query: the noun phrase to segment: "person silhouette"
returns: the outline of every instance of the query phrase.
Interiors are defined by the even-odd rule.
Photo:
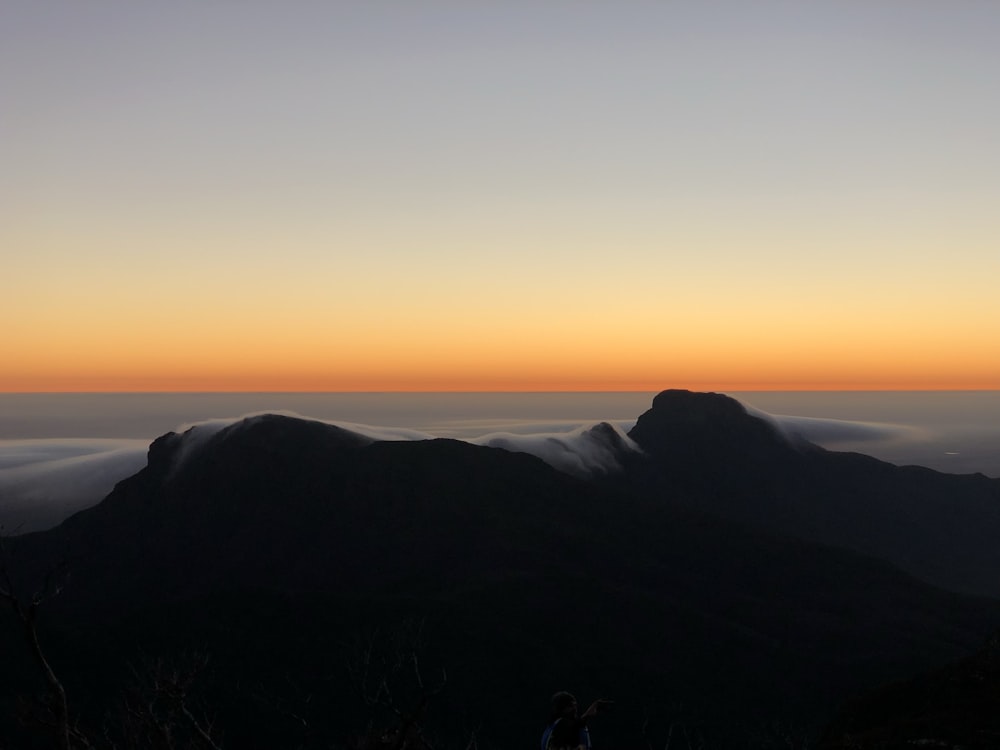
[[[582,715],[578,714],[578,705],[575,696],[569,692],[561,691],[552,695],[549,722],[541,738],[540,750],[590,750],[591,744],[588,722],[603,709],[613,704],[613,700],[599,699],[593,702]]]

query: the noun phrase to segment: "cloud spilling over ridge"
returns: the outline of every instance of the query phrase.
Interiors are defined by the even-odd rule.
[[[113,489],[115,483],[137,472],[146,464],[147,440],[76,439],[54,440],[0,440],[0,522],[8,533],[21,533],[50,527],[77,511],[97,503]],[[618,470],[622,456],[639,448],[625,435],[634,420],[585,424],[559,420],[531,421],[491,419],[448,427],[441,432],[474,444],[534,455],[560,471],[585,478]],[[864,449],[898,445],[901,451],[925,438],[921,429],[904,425],[773,415],[749,407],[748,412],[771,422],[792,439],[804,439],[832,449]],[[440,436],[409,428],[378,426],[331,420],[314,420],[294,412],[269,410],[239,417],[189,422],[178,427],[172,439],[179,442],[178,461],[182,462],[204,446],[213,435],[242,421],[248,424],[266,414],[275,414],[332,425],[370,441],[430,440]]]
[[[844,444],[875,442],[887,443],[892,441],[920,439],[922,431],[915,427],[885,423],[777,415],[771,415],[748,408],[749,413],[767,420],[774,424],[788,437],[804,439],[831,448]]]
[[[624,452],[642,452],[637,444],[628,437],[621,427],[604,422],[593,426],[583,426],[566,433],[546,433],[530,434],[494,433],[468,441],[475,444],[533,454],[561,472],[585,477],[613,472],[622,469],[620,459]]]
[[[283,416],[330,425],[378,441],[415,440],[433,439],[437,436],[421,431],[405,428],[374,426],[334,420],[320,420],[289,411],[279,411],[271,410],[246,414],[236,418],[214,419],[186,423],[178,427],[175,432],[196,435],[198,436],[184,439],[199,445],[207,438],[230,426],[240,422],[252,423],[255,419],[271,415]]]
[[[25,533],[51,527],[75,512],[95,504],[108,494],[117,482],[135,473],[145,466],[148,443],[142,440],[67,439],[51,440],[0,441],[0,522],[8,533]],[[621,451],[639,450],[624,433],[622,426],[605,423],[560,431],[550,429],[564,425],[520,423],[509,427],[527,432],[495,432],[469,439],[470,443],[535,455],[558,470],[580,477],[617,470]],[[178,465],[204,447],[212,436],[241,422],[249,423],[265,414],[281,414],[294,418],[309,419],[295,413],[270,411],[251,414],[236,418],[214,419],[180,425],[171,439],[178,441]],[[322,420],[310,420],[337,427],[371,441],[403,441],[436,439],[435,435],[411,429]]]
[[[585,421],[580,419],[570,420],[551,419],[526,421],[525,419],[505,418],[491,418],[472,420],[457,420],[436,422],[434,428],[425,430],[437,437],[449,437],[454,439],[476,441],[491,434],[536,435],[544,433],[561,434],[569,433],[583,426],[596,424],[598,420]],[[636,424],[636,418],[619,420],[600,420],[609,423],[626,433]]]
[[[623,451],[640,452],[639,448],[625,433],[621,426],[605,422],[592,426],[578,426],[566,431],[536,431],[528,433],[495,432],[465,440],[473,444],[534,455],[558,470],[578,476],[587,476],[614,471],[621,468],[619,458]],[[179,465],[203,447],[213,435],[240,423],[250,425],[258,418],[278,412],[264,412],[233,419],[218,419],[184,425],[178,430],[184,432],[176,437],[180,442],[177,460]],[[313,420],[294,413],[284,412],[284,416],[327,424],[372,441],[407,441],[436,439],[435,435],[406,428],[385,427],[326,420]]]
[[[174,439],[180,442],[175,468],[206,445],[210,438],[225,429],[241,424],[249,426],[257,420],[270,415],[286,416],[290,418],[319,423],[335,427],[370,441],[402,441],[435,439],[433,435],[406,428],[381,427],[328,420],[319,420],[288,411],[276,411],[272,410],[247,414],[237,418],[213,419],[183,424],[177,428]]]

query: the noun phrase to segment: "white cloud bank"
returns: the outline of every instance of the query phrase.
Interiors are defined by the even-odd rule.
[[[6,534],[25,533],[49,528],[75,512],[95,504],[108,494],[117,482],[135,473],[145,466],[148,442],[142,440],[86,439],[0,441],[0,521]],[[639,450],[627,437],[621,425],[578,426],[562,431],[550,429],[567,425],[521,423],[508,426],[512,431],[490,433],[466,440],[470,443],[535,455],[558,470],[578,476],[587,476],[617,470],[619,450]],[[261,413],[226,419],[215,419],[181,425],[176,430],[181,447],[180,462],[201,448],[212,435],[242,420],[254,420]],[[411,429],[313,419],[341,428],[374,441],[405,441],[435,439],[434,435]],[[292,412],[284,412],[286,416],[308,419]]]
[[[605,422],[594,426],[581,426],[569,432],[557,433],[516,434],[508,432],[490,434],[468,441],[475,444],[535,455],[559,471],[578,476],[589,476],[613,472],[621,468],[620,459],[622,452],[642,452],[637,444],[628,437],[620,426]]]
[[[117,482],[135,473],[145,465],[148,442],[142,440],[84,439],[50,440],[39,439],[22,441],[0,441],[0,521],[5,533],[24,533],[51,527],[77,511],[95,504],[108,494]]]
[[[879,443],[919,439],[924,433],[918,428],[910,426],[876,422],[790,416],[782,415],[771,415],[748,407],[748,413],[774,423],[786,437],[803,439],[830,448],[842,445],[872,442]]]
[[[145,466],[148,440],[76,439],[0,440],[0,521],[6,533],[21,533],[48,528],[77,511],[97,503],[112,490],[115,484]],[[617,470],[621,455],[640,449],[625,435],[635,420],[585,425],[563,420],[529,421],[492,419],[464,425],[461,438],[470,443],[534,455],[560,471],[577,476],[592,476]],[[928,431],[908,425],[773,415],[749,408],[750,413],[769,420],[790,437],[800,437],[832,449],[860,450],[897,463],[923,463],[943,470],[964,471],[977,470],[955,460],[959,453],[949,452],[947,466],[935,465],[931,453],[914,453],[932,444]],[[181,425],[176,431],[182,446],[181,460],[204,445],[207,439],[232,424],[267,413],[309,419],[293,412],[266,411],[228,419],[215,419]],[[423,440],[439,437],[416,429],[376,426],[333,420],[312,420],[335,426],[374,441]],[[916,454],[928,460],[912,460]]]
[[[579,476],[590,476],[620,469],[619,457],[622,451],[640,452],[639,448],[626,434],[621,425],[604,422],[597,425],[574,425],[568,430],[553,430],[550,424],[520,424],[521,429],[529,432],[503,431],[465,439],[468,443],[534,455],[560,471]],[[212,420],[182,425],[177,432],[183,432],[178,461],[182,462],[205,444],[212,435],[238,422],[250,423],[261,416],[279,412],[263,412],[234,419]],[[407,428],[385,427],[330,420],[310,420],[333,426],[373,441],[407,441],[436,439],[435,435]],[[310,419],[290,412],[280,412],[285,416],[303,419]]]

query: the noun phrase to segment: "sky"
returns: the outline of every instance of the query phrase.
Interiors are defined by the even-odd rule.
[[[654,391],[668,387],[721,390],[1000,389],[1000,96],[1000,4],[987,0],[569,2],[415,2],[5,0],[0,6],[0,313],[0,391]]]

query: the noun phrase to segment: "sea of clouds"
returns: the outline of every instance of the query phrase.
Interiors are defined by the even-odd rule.
[[[75,512],[94,505],[106,496],[118,482],[145,467],[149,441],[133,439],[75,439],[0,440],[0,516],[5,534],[17,534],[49,528]],[[632,424],[619,425],[606,423],[602,430],[589,425],[532,424],[523,423],[465,439],[470,443],[535,455],[558,470],[578,476],[587,476],[619,469],[619,448],[638,451],[638,447],[624,433]],[[238,422],[254,419],[260,415],[251,414],[229,419],[215,419],[181,425],[174,431],[180,435],[179,461],[200,450],[210,437]],[[418,430],[315,419],[376,441],[429,440],[438,436]],[[298,414],[279,412],[295,418],[309,419]]]
[[[76,438],[0,439],[0,522],[6,535],[48,529],[75,512],[100,502],[118,482],[145,467],[149,440],[129,438]],[[455,420],[440,422],[434,432],[406,427],[379,426],[338,420],[317,419],[374,440],[425,440],[443,436],[466,440],[474,444],[533,454],[558,470],[581,477],[617,470],[621,450],[639,450],[626,434],[636,420],[606,420],[603,428],[576,420],[554,418],[535,421],[505,417]],[[916,463],[955,473],[982,471],[994,477],[1000,474],[1000,431],[971,434],[960,439],[944,430],[939,435],[926,428],[904,424],[769,414],[758,408],[748,407],[751,413],[771,421],[789,437],[802,438],[834,450],[859,450],[899,464]],[[208,437],[240,420],[254,418],[254,413],[239,417],[183,423],[173,431],[183,434],[182,453],[197,450]],[[287,410],[267,410],[271,413],[301,416]]]

